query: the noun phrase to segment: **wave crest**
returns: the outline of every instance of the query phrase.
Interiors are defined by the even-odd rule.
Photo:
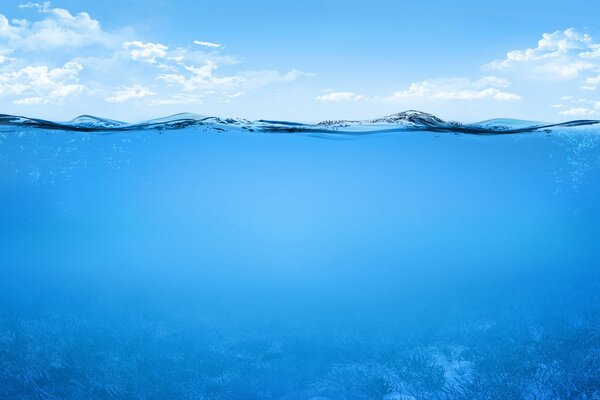
[[[577,120],[552,124],[512,119],[494,119],[471,124],[465,124],[453,121],[445,121],[431,114],[413,110],[409,110],[370,120],[335,120],[325,121],[315,124],[307,124],[295,122],[263,120],[252,121],[234,118],[224,118],[187,113],[176,114],[171,116],[135,123],[128,123],[85,114],[67,122],[57,122],[41,119],[4,114],[0,114],[0,125],[9,128],[28,128],[77,132],[94,132],[101,133],[150,130],[175,130],[198,126],[222,132],[235,129],[253,132],[278,133],[297,133],[331,135],[360,135],[378,133],[421,131],[477,135],[498,135],[540,132],[549,132],[555,129],[599,125],[600,120]]]

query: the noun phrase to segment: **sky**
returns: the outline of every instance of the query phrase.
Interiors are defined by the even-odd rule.
[[[343,0],[265,1],[121,0],[70,0],[36,3],[3,1],[0,7],[0,112],[62,121],[88,114],[132,122],[184,112],[215,116],[316,122],[327,119],[369,119],[409,109],[431,112],[443,118],[467,122],[503,117],[552,122],[577,119],[600,119],[600,3],[596,0],[547,1],[514,0],[496,1],[361,1]]]

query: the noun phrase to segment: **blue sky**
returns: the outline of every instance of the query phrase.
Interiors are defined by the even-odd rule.
[[[0,112],[61,120],[87,113],[124,120],[133,121],[185,111],[222,116],[317,121],[326,119],[375,117],[407,109],[421,109],[451,120],[473,121],[496,117],[509,117],[550,121],[600,117],[600,5],[597,1],[440,1],[266,1],[167,1],[68,1],[47,3],[14,3],[0,7]]]

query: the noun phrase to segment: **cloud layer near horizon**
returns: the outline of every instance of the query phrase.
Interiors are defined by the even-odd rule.
[[[268,87],[306,80],[315,75],[298,69],[280,70],[274,68],[246,69],[235,55],[225,53],[223,44],[191,37],[187,45],[176,45],[156,40],[144,41],[130,27],[107,31],[99,21],[86,12],[74,13],[46,2],[20,5],[32,15],[29,19],[12,19],[0,13],[0,102],[20,107],[65,107],[87,101],[100,102],[108,107],[126,103],[150,107],[204,104],[211,102],[229,102]],[[468,103],[510,103],[541,101],[532,97],[524,82],[542,82],[548,88],[556,87],[557,97],[544,105],[559,115],[576,117],[600,115],[600,102],[595,96],[600,87],[600,45],[589,34],[570,29],[543,34],[536,45],[506,52],[505,57],[481,65],[478,76],[423,77],[408,84],[395,86],[392,80],[387,93],[367,93],[364,87],[353,89],[349,86],[324,90],[314,87],[308,98],[330,108],[345,103],[431,104]],[[566,85],[578,94],[567,96],[558,94]]]

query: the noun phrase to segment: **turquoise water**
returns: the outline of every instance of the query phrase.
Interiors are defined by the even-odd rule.
[[[416,130],[342,134],[313,130],[304,132],[196,125],[157,130],[140,127],[119,131],[86,131],[14,124],[0,128],[0,398],[25,399],[599,399],[600,393],[600,130],[593,125],[559,127],[514,134],[477,135],[421,126]]]

